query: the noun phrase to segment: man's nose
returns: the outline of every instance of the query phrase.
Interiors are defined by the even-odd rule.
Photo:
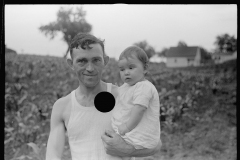
[[[90,61],[90,64],[89,62],[86,68],[87,71],[92,72],[94,69],[93,65]]]

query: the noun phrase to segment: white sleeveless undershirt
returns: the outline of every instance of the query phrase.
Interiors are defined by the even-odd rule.
[[[101,135],[104,133],[105,129],[109,129],[111,126],[111,120],[112,112],[103,113],[97,110],[95,106],[87,107],[82,106],[78,103],[76,99],[75,90],[71,91],[71,101],[72,103],[71,112],[67,128],[67,133],[68,135],[70,148],[71,152],[72,160],[121,160],[121,157],[114,157],[107,154],[106,153],[102,142]],[[107,82],[107,92],[111,92],[112,84]]]

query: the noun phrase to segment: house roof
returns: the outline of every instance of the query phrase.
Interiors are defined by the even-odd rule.
[[[6,53],[11,52],[16,53],[16,51],[12,49],[8,48],[5,48],[5,52],[8,52]]]
[[[192,56],[192,58],[196,56],[197,51],[198,47],[197,46],[189,47],[181,46],[183,47],[169,47],[171,48],[167,51],[166,56],[167,57],[187,57],[191,58]]]

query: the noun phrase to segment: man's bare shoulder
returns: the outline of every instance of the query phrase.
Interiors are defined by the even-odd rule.
[[[57,120],[61,122],[64,122],[64,125],[67,126],[71,112],[71,105],[72,107],[71,98],[71,93],[69,93],[69,94],[59,99],[54,103],[52,111],[52,115],[51,116],[52,118]]]
[[[71,102],[71,95],[69,92],[69,94],[63,97],[62,97],[55,102],[53,106],[53,109],[57,110],[62,111],[69,107],[69,106]]]

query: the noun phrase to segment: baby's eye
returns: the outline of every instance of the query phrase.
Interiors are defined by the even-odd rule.
[[[134,69],[136,67],[132,66],[130,67],[128,68],[130,69]]]

